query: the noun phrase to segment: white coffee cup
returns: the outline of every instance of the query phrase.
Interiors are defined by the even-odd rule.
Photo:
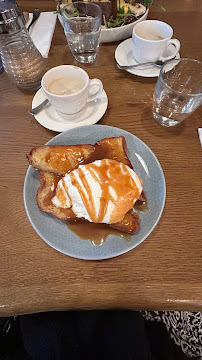
[[[180,44],[179,40],[175,39],[171,39],[173,35],[173,30],[171,26],[161,21],[155,20],[145,20],[135,25],[133,29],[132,38],[132,49],[133,55],[135,59],[138,63],[155,62],[158,60],[166,61],[171,59],[176,56],[180,49]],[[163,56],[163,55],[170,44],[173,44],[175,48],[172,54],[168,56]]]
[[[87,102],[91,101],[99,97],[103,90],[103,86],[102,82],[98,79],[94,79],[90,80],[88,74],[82,69],[76,66],[70,65],[62,65],[53,68],[46,72],[43,77],[41,83],[42,87],[48,98],[53,107],[59,112],[66,114],[74,114],[78,112],[83,109]],[[68,77],[77,81],[82,80],[83,87],[78,91],[74,93],[70,94],[57,95],[49,91],[50,84],[54,81],[58,79],[66,78]],[[94,93],[92,87],[98,88]]]

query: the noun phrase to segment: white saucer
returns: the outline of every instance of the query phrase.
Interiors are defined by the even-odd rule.
[[[48,129],[58,132],[62,132],[76,127],[87,125],[92,125],[99,121],[102,117],[106,111],[108,103],[108,99],[105,91],[103,90],[101,96],[97,99],[93,101],[87,103],[85,107],[79,112],[75,114],[71,115],[63,114],[56,111],[54,107],[50,104],[46,105],[42,111],[39,114],[35,115],[36,120],[43,126]],[[42,88],[40,88],[35,95],[32,102],[32,108],[37,106],[47,98]]]
[[[118,45],[115,52],[115,58],[118,64],[124,66],[124,65],[128,65],[137,64],[137,63],[134,58],[132,52],[132,38],[129,38]],[[132,74],[144,77],[156,77],[159,75],[160,69],[154,65],[141,65],[143,66],[137,68],[127,69],[126,71]],[[163,54],[164,56],[168,56],[173,53],[174,45],[170,44],[167,49],[165,53]],[[180,59],[180,55],[179,53],[176,55],[176,59]],[[172,64],[170,69],[175,66]]]

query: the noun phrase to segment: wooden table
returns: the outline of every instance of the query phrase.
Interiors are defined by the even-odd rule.
[[[35,233],[25,213],[23,201],[23,184],[28,165],[25,154],[34,146],[42,145],[57,134],[39,125],[27,111],[31,106],[33,94],[24,94],[12,84],[5,73],[1,75],[1,86],[0,157],[1,161],[0,184],[1,195],[0,270],[0,315],[4,316],[53,310],[86,309],[106,309],[113,308],[159,310],[202,310],[201,244],[201,205],[202,153],[197,130],[201,125],[201,108],[180,125],[170,129],[162,127],[152,119],[152,99],[156,78],[141,78],[117,69],[114,58],[114,53],[118,43],[101,45],[98,56],[94,64],[89,66],[82,66],[91,76],[102,79],[109,101],[108,109],[99,124],[115,126],[128,131],[140,138],[153,150],[160,162],[164,171],[167,187],[167,199],[163,214],[157,227],[143,243],[133,250],[114,259],[102,261],[84,261],[68,257],[51,248]],[[174,36],[180,39],[182,45],[181,56],[201,59],[200,24],[201,0],[177,2],[176,0],[160,1],[167,7],[166,13],[153,5],[149,18],[165,20],[174,28]],[[61,27],[58,21],[55,31],[47,64],[48,68],[61,64],[75,64],[69,50]],[[25,11],[41,5],[42,1],[18,1]],[[55,1],[43,1],[43,10],[54,9]]]

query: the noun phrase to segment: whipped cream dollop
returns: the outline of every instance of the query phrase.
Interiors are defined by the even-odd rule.
[[[68,208],[72,207],[73,211],[78,218],[84,218],[90,222],[111,224],[112,223],[116,223],[122,220],[127,212],[130,210],[139,197],[142,191],[142,181],[134,171],[125,164],[109,159],[104,159],[102,160],[97,160],[92,163],[84,165],[81,165],[76,169],[65,175],[58,183],[55,196],[53,197],[52,202],[56,207],[64,208]]]

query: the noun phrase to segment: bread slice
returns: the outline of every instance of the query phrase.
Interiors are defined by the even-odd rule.
[[[64,175],[78,167],[79,165],[84,163],[90,156],[95,151],[95,147],[92,145],[88,145],[73,145],[69,146],[63,145],[57,146],[51,145],[47,145],[33,148],[27,156],[30,164],[37,169],[38,169]]]
[[[89,162],[106,158],[107,159],[112,159],[123,163],[131,168],[132,168],[132,165],[127,155],[127,145],[125,137],[121,136],[120,137],[106,138],[103,139],[99,141],[95,144],[95,150],[93,154],[92,152],[91,158]]]
[[[52,215],[61,220],[76,220],[76,216],[71,209],[64,209],[56,207],[51,200],[55,195],[57,184],[64,174],[64,168],[65,168],[68,172],[78,167],[80,163],[84,164],[105,158],[112,159],[122,162],[132,168],[130,161],[127,155],[127,146],[125,138],[121,136],[122,137],[107,138],[100,140],[94,145],[50,146],[44,146],[32,149],[29,155],[27,156],[30,163],[40,170],[37,172],[39,173],[40,185],[36,196],[37,204],[41,211],[52,214]],[[111,227],[123,232],[134,234],[139,230],[139,216],[135,213],[128,212],[125,216],[123,220],[118,223],[108,225]],[[75,147],[78,146],[77,150],[79,150],[83,154],[82,162],[78,163],[77,159],[75,160],[70,151],[69,158],[65,157],[65,166],[61,170],[60,160],[63,153],[67,154],[70,148],[75,154]],[[47,161],[47,159],[42,157],[50,156],[46,154],[55,154],[55,152],[59,154],[57,159],[52,163]],[[46,169],[50,169],[47,171],[43,171]]]
[[[87,144],[83,145],[68,145],[70,146],[62,145],[58,146],[50,145],[46,145],[38,147],[33,148],[27,156],[29,163],[38,170],[42,170],[58,174],[63,175],[77,168],[80,164],[84,164],[88,163],[105,158],[112,159],[122,162],[132,168],[132,166],[127,156],[127,146],[125,138],[121,135],[120,137],[108,138],[103,139],[99,141],[94,145]]]

